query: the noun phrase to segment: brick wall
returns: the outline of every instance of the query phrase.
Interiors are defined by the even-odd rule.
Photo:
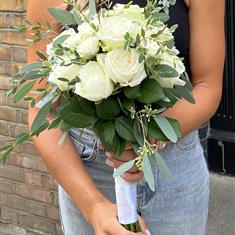
[[[0,191],[1,195],[0,200],[0,235],[53,235],[62,234],[60,226],[59,218],[57,190],[57,185],[49,174],[46,168],[38,156],[32,142],[29,141],[14,151],[5,165],[0,165]],[[21,102],[16,104],[4,94],[10,87],[10,83],[9,75],[17,71],[18,67],[26,63],[26,42],[25,34],[15,32],[13,26],[21,23],[26,13],[26,0],[0,0],[0,75],[0,146],[8,140],[27,129],[27,103]]]

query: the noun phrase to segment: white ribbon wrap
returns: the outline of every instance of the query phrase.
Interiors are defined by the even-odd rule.
[[[128,182],[124,180],[121,176],[117,176],[116,178],[115,176],[115,184],[116,200],[118,212],[118,218],[120,223],[125,225],[126,224],[131,224],[137,222],[138,218],[137,209],[137,183],[135,182]]]

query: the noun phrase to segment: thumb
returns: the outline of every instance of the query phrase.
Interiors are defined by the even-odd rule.
[[[143,235],[151,235],[150,231],[147,229],[147,226],[145,222],[141,216],[140,217],[139,215],[138,220],[140,224]]]

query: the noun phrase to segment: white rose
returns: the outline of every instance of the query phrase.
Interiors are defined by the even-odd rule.
[[[112,17],[102,18],[101,21],[100,28],[98,32],[97,33],[97,37],[101,40],[102,46],[104,51],[109,51],[115,48],[119,48],[124,47],[125,41],[124,37],[127,32],[129,32],[131,36],[135,37],[137,33],[138,29],[137,24],[126,18],[117,16],[110,16]]]
[[[116,15],[124,17],[133,21],[135,21],[141,24],[142,25],[145,21],[144,14],[144,8],[142,8],[137,5],[131,5],[128,7],[127,8],[125,4],[115,4],[114,8],[113,8]]]
[[[78,33],[76,33],[65,40],[63,44],[64,47],[67,47],[72,50],[75,50],[78,45],[85,40],[90,37],[94,35],[95,33],[94,29],[91,27],[89,23],[85,22],[78,26]]]
[[[115,49],[112,51],[108,52],[105,58],[105,65],[108,73],[110,77],[115,83],[119,83],[122,86],[129,86],[133,87],[140,84],[142,80],[144,80],[147,76],[145,71],[144,64],[143,62],[139,64],[139,55],[137,51],[133,49],[132,48],[130,52],[123,49]]]
[[[76,50],[80,56],[80,57],[85,59],[89,59],[96,55],[99,50],[100,43],[96,36],[91,36],[93,37],[88,38],[83,41],[77,46]]]
[[[53,38],[52,42],[47,45],[47,49],[46,51],[47,55],[52,56],[56,55],[55,54],[55,48],[53,46],[54,42],[63,36],[67,35],[69,39],[70,35],[72,37],[76,36],[76,32],[72,29],[71,28],[69,29],[64,31],[57,36],[58,37]]]
[[[187,83],[186,82],[182,80],[178,77],[172,78],[161,77],[156,80],[160,83],[160,84],[162,87],[167,88],[173,88],[175,84],[176,85],[183,86]]]
[[[159,58],[160,54],[159,52],[160,48],[159,44],[157,44],[159,43],[150,39],[146,39],[145,43],[143,40],[140,45],[140,46],[146,49],[147,49],[147,55],[155,58]]]
[[[166,52],[165,52],[161,54],[160,63],[161,64],[165,64],[170,66],[175,69],[178,73],[179,75],[183,73],[185,71],[185,67],[182,61],[178,56],[172,55]]]
[[[91,101],[99,101],[111,95],[113,91],[113,84],[111,80],[109,78],[107,74],[103,69],[97,62],[93,61],[89,61],[88,63],[83,66],[82,67],[79,73],[80,82],[79,80],[79,82],[75,84],[75,93]]]
[[[158,26],[152,27],[150,29],[146,30],[146,36],[150,36],[154,34],[158,34],[161,30],[162,32],[157,36],[156,40],[160,43],[162,43],[173,39],[174,37],[172,33],[168,27],[164,24],[161,21],[160,23],[159,21]]]
[[[76,78],[79,74],[79,72],[80,68],[82,67],[76,64],[72,64],[68,66],[62,66],[59,64],[55,64],[53,67],[53,68],[49,75],[48,80],[50,82],[57,85],[60,90],[63,91],[67,90],[72,87],[71,86],[69,87],[66,82],[57,79],[60,78],[65,78],[70,81],[71,81]]]
[[[173,86],[176,85],[183,86],[187,83],[181,79],[180,80],[180,75],[185,71],[185,67],[182,61],[177,56],[169,54],[170,53],[164,52],[161,56],[160,64],[163,64],[168,65],[173,68],[178,72],[179,76],[175,77],[161,77],[157,79],[162,87],[171,88],[175,87]]]

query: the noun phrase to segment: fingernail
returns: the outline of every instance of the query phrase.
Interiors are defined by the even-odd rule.
[[[150,231],[147,229],[145,231],[145,235],[151,235]]]
[[[105,152],[105,154],[107,157],[111,157],[111,153],[109,152]]]
[[[105,162],[106,164],[112,167],[114,166],[114,163],[110,160],[108,158]]]

